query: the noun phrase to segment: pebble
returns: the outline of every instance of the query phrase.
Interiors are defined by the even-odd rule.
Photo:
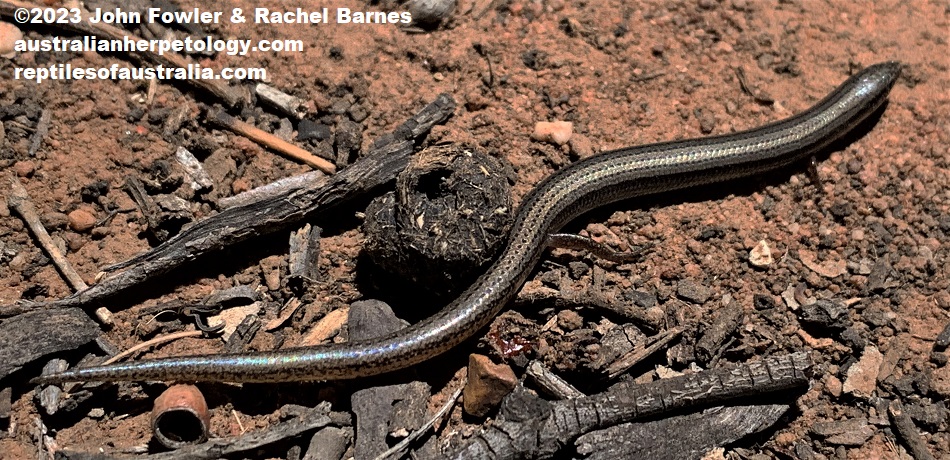
[[[945,353],[933,351],[930,355],[930,361],[935,364],[939,367],[946,366],[950,362],[950,358]]]
[[[573,123],[564,121],[555,121],[553,122],[537,122],[534,127],[534,131],[531,137],[536,141],[547,142],[559,145],[563,145],[571,139],[573,132]]]
[[[799,249],[799,259],[807,268],[824,277],[829,278],[835,278],[844,274],[847,272],[847,261],[842,259],[833,259],[818,263],[815,252]]]
[[[638,306],[646,309],[654,307],[659,303],[656,295],[649,292],[637,290],[630,290],[623,294],[626,299],[631,301]]]
[[[250,190],[250,185],[247,180],[243,178],[235,179],[231,186],[233,194],[239,194]]]
[[[841,396],[843,389],[843,385],[840,379],[839,379],[833,375],[829,375],[825,383],[825,388],[828,393],[837,398]]]
[[[870,398],[876,387],[877,380],[884,357],[876,347],[872,346],[868,346],[864,351],[859,361],[847,369],[847,376],[843,384],[843,392],[862,398]]]
[[[413,23],[426,26],[434,26],[450,17],[456,6],[456,0],[410,0],[407,5],[412,17]]]
[[[867,345],[867,340],[862,335],[860,331],[857,327],[852,326],[847,328],[839,334],[838,338],[845,344],[855,350],[864,349]]]
[[[564,310],[558,313],[558,324],[560,328],[566,331],[572,331],[580,328],[583,324],[583,319],[579,314],[572,310]]]
[[[571,150],[571,152],[579,158],[585,158],[593,155],[594,151],[591,141],[585,136],[579,134],[571,137],[568,144]]]
[[[0,22],[0,57],[9,58],[13,58],[16,54],[14,50],[15,43],[23,38],[22,32],[15,26],[6,22]]]
[[[931,380],[931,390],[945,400],[950,400],[950,366],[943,366],[933,372]]]
[[[905,413],[920,425],[931,432],[936,432],[944,422],[950,420],[950,412],[943,401],[936,403],[926,400],[914,402],[905,406]]]
[[[12,258],[8,264],[9,267],[14,270],[19,270],[25,267],[29,260],[29,255],[25,251],[17,254]]]
[[[890,264],[886,258],[879,258],[873,265],[868,275],[866,287],[868,291],[875,292],[881,291],[885,289],[887,279],[890,274],[892,269]]]
[[[86,241],[85,238],[75,233],[64,233],[63,236],[67,246],[71,250],[69,251],[75,252],[82,248]]]
[[[27,178],[32,176],[35,171],[35,164],[31,161],[17,161],[13,166],[13,171],[20,177]]]
[[[693,302],[697,304],[705,303],[713,294],[712,289],[700,284],[695,281],[690,279],[679,281],[677,288],[677,295],[682,298]]]
[[[262,270],[265,283],[267,287],[270,291],[277,291],[280,287],[280,266],[282,262],[282,257],[278,256],[270,256],[260,261],[260,266]]]
[[[500,404],[503,398],[513,390],[517,382],[517,378],[509,366],[502,364],[494,364],[486,355],[471,354],[468,369],[468,379],[463,392],[463,407],[466,413],[476,417],[483,417]]]
[[[849,327],[852,323],[848,316],[848,309],[843,303],[826,300],[819,300],[814,303],[802,306],[798,313],[802,322],[817,326],[826,329],[839,331]]]
[[[572,279],[579,279],[586,275],[590,271],[590,267],[585,263],[578,261],[571,261],[568,265]]]
[[[40,220],[44,227],[48,230],[64,228],[69,223],[69,219],[67,215],[59,212],[47,212],[40,215]]]
[[[94,227],[90,233],[93,239],[101,239],[112,234],[111,228],[107,227]]]
[[[77,209],[69,213],[68,218],[68,223],[70,228],[77,232],[86,232],[93,228],[96,222],[95,217],[88,211],[84,209]]]
[[[304,141],[312,139],[320,140],[324,140],[328,139],[332,136],[332,132],[329,126],[317,123],[308,119],[302,119],[298,125],[298,130],[297,141]]]
[[[766,240],[761,240],[750,250],[749,257],[749,261],[753,266],[761,268],[767,267],[774,262],[770,246]]]
[[[862,446],[875,433],[875,429],[868,424],[868,420],[864,417],[839,421],[823,422],[815,423],[811,429],[812,433],[825,438],[827,444],[849,446]]]
[[[303,458],[307,460],[324,460],[344,458],[344,454],[353,436],[352,428],[339,428],[331,426],[318,430],[312,437]]]

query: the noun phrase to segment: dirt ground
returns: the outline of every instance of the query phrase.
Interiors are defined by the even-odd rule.
[[[461,0],[450,20],[435,31],[416,33],[391,25],[301,25],[221,24],[208,29],[220,37],[301,39],[304,52],[199,57],[206,67],[265,67],[271,85],[304,99],[313,120],[355,119],[362,127],[364,148],[445,91],[460,103],[453,119],[432,131],[427,143],[455,141],[511,163],[516,203],[542,178],[582,156],[630,145],[724,133],[755,127],[805,110],[861,67],[898,59],[904,70],[880,119],[868,132],[818,160],[816,184],[804,164],[775,177],[613,206],[571,226],[619,249],[647,247],[640,261],[621,265],[598,262],[582,253],[557,253],[537,271],[525,289],[590,287],[591,269],[573,270],[575,262],[603,268],[607,297],[624,300],[631,290],[653,296],[666,324],[688,326],[683,341],[690,342],[729,300],[744,308],[742,324],[721,360],[744,362],[783,352],[808,350],[818,364],[812,384],[787,417],[765,435],[726,450],[729,458],[910,458],[882,411],[888,400],[901,399],[935,458],[950,458],[946,401],[950,396],[948,352],[934,349],[935,338],[950,321],[947,236],[950,232],[950,44],[950,6],[941,1],[669,0],[581,2]],[[68,260],[90,284],[100,270],[150,248],[143,217],[123,187],[128,176],[149,177],[157,160],[172,161],[177,144],[213,146],[198,153],[214,179],[214,191],[191,199],[195,219],[212,214],[217,199],[311,169],[205,123],[186,124],[187,134],[163,135],[165,119],[184,107],[188,118],[196,118],[207,97],[181,86],[161,84],[148,104],[148,82],[98,80],[30,82],[12,79],[13,69],[51,62],[104,68],[124,58],[97,54],[24,52],[0,62],[0,119],[6,128],[0,151],[3,195],[11,174],[22,180],[53,235],[66,243]],[[264,238],[264,254],[226,254],[226,263],[184,269],[150,298],[111,305],[117,324],[103,335],[122,350],[142,341],[137,309],[173,299],[198,300],[215,290],[246,283],[261,288],[269,305],[261,314],[271,319],[288,296],[285,287],[268,291],[266,275],[286,268],[286,233]],[[317,294],[280,334],[262,333],[250,344],[256,350],[293,343],[330,309],[370,296],[357,282],[356,261],[363,241],[358,218],[325,223],[319,265],[325,277]],[[131,401],[90,400],[76,415],[46,420],[56,446],[79,450],[116,452],[149,442],[148,397],[132,391]],[[0,201],[0,304],[61,298],[72,292],[15,213]],[[506,311],[491,330],[511,322],[535,329],[535,356],[583,388],[606,319],[596,311],[577,309],[581,323],[541,328],[560,312],[550,307],[540,312]],[[0,383],[15,389],[8,431],[0,436],[1,458],[36,457],[34,387],[25,384],[33,376],[20,371]],[[221,387],[212,403],[214,436],[229,436],[274,422],[275,413],[251,409]],[[847,337],[803,328],[795,298],[845,302],[852,327]],[[381,7],[351,0],[309,2],[181,1],[179,7],[221,9],[348,7],[357,10]],[[441,398],[455,390],[469,352],[494,353],[484,340],[471,340],[445,360],[433,383]],[[851,370],[872,349],[883,355],[872,394],[860,395],[842,388]],[[190,338],[165,345],[138,358],[221,352],[222,341]],[[536,121],[572,121],[572,141],[562,146],[531,140]],[[631,371],[634,377],[651,378],[655,366],[685,370],[681,343]],[[866,421],[858,436],[841,440],[814,427],[848,420]],[[110,206],[121,210],[94,230],[75,231],[69,214],[80,208],[103,222]],[[469,435],[483,421],[464,416],[457,407],[441,434]],[[50,133],[34,157],[27,152],[41,109],[50,112]],[[280,127],[280,116],[256,110],[234,113],[272,132]],[[752,266],[749,253],[762,240],[769,243],[775,261],[763,269]],[[83,189],[103,180],[109,188],[99,199],[83,199]],[[287,399],[276,384],[263,397],[270,403]],[[348,401],[345,386],[330,391],[332,401]],[[23,28],[28,39],[55,32]],[[314,405],[320,401],[316,392],[295,402]],[[687,284],[708,294],[683,296]]]

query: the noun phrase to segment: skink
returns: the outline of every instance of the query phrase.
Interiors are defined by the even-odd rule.
[[[272,382],[335,380],[369,376],[412,366],[451,349],[488,324],[517,293],[541,257],[547,235],[588,210],[622,200],[640,196],[762,174],[810,156],[846,134],[882,106],[901,71],[899,62],[875,64],[854,75],[813,107],[791,118],[749,130],[726,135],[637,146],[610,151],[581,160],[549,176],[528,194],[519,208],[505,249],[489,269],[459,297],[434,316],[395,333],[370,341],[252,353],[175,357],[75,369],[35,379],[39,384],[71,381],[142,381],[146,380]]]

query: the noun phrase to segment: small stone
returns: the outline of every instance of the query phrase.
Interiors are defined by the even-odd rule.
[[[829,375],[825,383],[825,390],[830,394],[835,397],[840,397],[843,391],[843,385],[840,379],[833,375]]]
[[[712,133],[715,129],[717,125],[717,120],[711,111],[707,110],[697,109],[694,111],[694,115],[700,123],[700,131],[704,134],[708,134]]]
[[[111,228],[107,227],[94,227],[90,233],[93,239],[101,239],[106,237],[112,234]]]
[[[15,45],[17,41],[22,39],[23,35],[19,28],[7,22],[0,22],[0,57],[8,58],[9,59],[15,57],[16,53],[14,50]]]
[[[281,118],[278,123],[278,127],[274,130],[273,134],[277,137],[285,141],[291,141],[293,138],[293,126],[291,122],[286,118]]]
[[[20,270],[24,268],[30,259],[29,255],[24,251],[17,254],[10,260],[8,264],[10,268],[16,270]]]
[[[590,271],[590,267],[585,263],[578,261],[573,261],[568,264],[572,279],[579,279],[584,276]]]
[[[869,398],[876,388],[877,380],[884,357],[877,348],[873,346],[866,347],[859,361],[847,369],[847,376],[843,384],[843,392],[862,398]]]
[[[407,326],[405,322],[399,319],[388,304],[382,301],[374,299],[352,302],[346,322],[349,336],[347,340],[356,341],[368,341],[397,331]]]
[[[852,325],[852,321],[848,318],[848,309],[843,303],[826,300],[820,300],[816,302],[808,305],[802,306],[798,313],[800,318],[804,323],[828,330],[837,331],[843,330]]]
[[[66,227],[69,222],[69,217],[65,214],[57,212],[46,212],[41,215],[40,218],[42,225],[48,230],[60,229]]]
[[[282,261],[282,257],[278,256],[271,256],[261,260],[260,264],[265,282],[266,285],[270,291],[277,291],[280,287],[280,268]]]
[[[868,275],[866,287],[868,291],[875,292],[881,291],[885,289],[887,279],[891,272],[892,268],[886,258],[882,258],[874,262]]]
[[[659,303],[656,295],[652,293],[638,290],[625,291],[623,295],[626,299],[631,301],[639,307],[647,309],[654,307]]]
[[[847,420],[815,423],[811,429],[812,433],[824,438],[827,443],[832,445],[855,446],[862,446],[875,432],[874,428],[869,425],[867,419],[863,418],[858,418]]]
[[[712,289],[700,284],[695,281],[690,279],[686,279],[681,281],[678,285],[677,290],[677,295],[682,298],[693,302],[697,304],[703,304],[711,297],[713,293]]]
[[[547,142],[559,145],[563,145],[571,139],[573,132],[573,123],[564,121],[555,121],[553,122],[538,122],[535,124],[534,131],[531,137],[536,141]]]
[[[863,322],[874,327],[883,327],[891,324],[893,314],[886,311],[879,304],[872,304],[862,311],[860,318]]]
[[[560,328],[566,331],[572,331],[580,328],[583,324],[583,320],[580,315],[572,310],[565,310],[558,313],[558,324]]]
[[[322,124],[317,123],[307,119],[299,121],[298,130],[297,141],[304,141],[312,139],[321,140],[325,140],[330,138],[332,134],[330,127]]]
[[[585,136],[579,134],[571,137],[568,143],[572,153],[579,158],[585,158],[593,155],[594,151],[591,141]]]
[[[32,176],[35,171],[35,164],[31,161],[18,161],[12,167],[13,171],[18,175],[16,176],[27,178]]]
[[[941,398],[945,400],[950,400],[950,366],[945,366],[938,369],[933,372],[930,384],[930,390]]]
[[[494,364],[486,355],[471,354],[468,369],[468,380],[463,391],[463,407],[466,413],[476,417],[483,417],[500,404],[503,398],[513,390],[518,380],[509,366]]]
[[[240,178],[233,181],[231,188],[234,195],[239,194],[250,190],[250,185],[247,180],[243,178]]]
[[[766,240],[761,240],[750,250],[749,257],[749,262],[754,266],[760,268],[768,267],[770,265],[774,262],[770,246]]]
[[[102,197],[108,194],[110,189],[109,182],[102,180],[100,180],[83,186],[80,192],[80,196],[83,202],[88,203],[95,203]]]
[[[409,11],[411,14],[413,23],[423,26],[434,26],[450,17],[456,6],[456,0],[410,0],[407,4]]]
[[[77,209],[69,213],[68,218],[68,224],[71,229],[77,232],[86,232],[93,228],[96,222],[96,218],[88,211],[84,209]]]
[[[85,238],[75,233],[71,233],[67,232],[62,236],[65,242],[70,251],[75,252],[82,248],[86,241]]]
[[[838,338],[845,344],[852,348],[854,350],[859,350],[864,349],[867,345],[867,340],[862,335],[860,330],[853,326],[847,328],[839,334]]]
[[[815,253],[801,249],[799,252],[799,258],[803,265],[818,274],[826,278],[835,278],[844,274],[847,272],[847,261],[842,259],[827,260],[818,264]]]
[[[945,353],[935,351],[930,353],[930,361],[935,364],[939,367],[946,366],[950,360]]]
[[[930,402],[929,400],[923,400],[914,402],[905,406],[905,413],[909,416],[919,425],[931,432],[937,432],[941,425],[950,420],[950,413],[946,406],[946,402],[942,401],[937,403]]]
[[[303,457],[306,460],[320,460],[339,459],[344,458],[344,454],[351,441],[353,435],[351,429],[340,428],[331,426],[318,430],[312,437]]]

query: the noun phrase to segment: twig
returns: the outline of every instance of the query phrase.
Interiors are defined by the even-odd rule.
[[[239,415],[236,411],[236,410],[232,409],[231,412],[240,430],[241,434],[245,434],[247,430],[241,421]]]
[[[748,94],[758,103],[765,105],[772,105],[774,102],[774,98],[757,88],[753,88],[748,84],[745,73],[744,68],[740,67],[736,67],[735,72],[742,91]]]
[[[255,93],[259,99],[276,108],[286,115],[293,117],[298,120],[303,118],[306,114],[306,110],[301,99],[283,92],[271,86],[264,83],[260,83],[255,86]]]
[[[128,31],[102,22],[94,24],[89,22],[90,13],[82,11],[82,20],[76,23],[71,22],[52,24],[50,26],[82,35],[96,36],[100,40],[122,40],[126,37],[130,40],[137,41],[142,39]],[[250,102],[249,92],[243,88],[227,86],[226,80],[206,79],[190,79],[185,81],[194,88],[207,92],[219,99],[228,107],[234,107]],[[164,66],[170,68],[186,68],[193,62],[175,53],[166,52],[161,55],[147,50],[129,53],[130,57]],[[15,0],[0,0],[0,17],[13,19],[16,11],[20,8],[30,9],[40,7],[36,4]]]
[[[559,376],[546,367],[538,360],[530,362],[526,370],[526,376],[530,378],[539,387],[546,393],[560,399],[571,399],[584,396],[584,394]]]
[[[28,153],[29,157],[34,157],[48,134],[51,118],[51,111],[48,109],[44,109],[41,114],[30,142]]]
[[[678,337],[685,329],[681,326],[655,336],[655,340],[649,347],[633,350],[611,363],[607,368],[608,379],[614,379],[654,353],[667,346],[670,342]]]
[[[26,189],[14,175],[10,179],[11,187],[11,193],[7,200],[10,206],[19,213],[44,250],[50,257],[64,277],[75,290],[80,291],[89,287],[74,269],[58,248],[41,222],[38,212],[32,202]]]
[[[201,336],[204,332],[200,330],[196,330],[192,331],[182,331],[154,338],[136,345],[104,361],[101,365],[106,365],[114,363],[139,351],[153,346],[183,338]]]
[[[214,110],[208,114],[207,120],[212,124],[244,136],[256,142],[288,157],[302,162],[329,174],[336,173],[336,166],[324,159],[319,157],[304,149],[248,124],[238,120],[221,110]]]
[[[916,460],[935,460],[933,456],[921,438],[913,422],[907,414],[903,412],[903,407],[899,400],[896,399],[891,401],[888,407],[888,412],[891,418],[895,435],[904,442],[913,458]]]
[[[407,448],[409,444],[413,442],[424,434],[434,425],[436,421],[447,413],[455,404],[464,389],[465,382],[464,379],[460,386],[445,403],[428,421],[415,431],[391,448],[377,456],[374,460],[383,460],[398,453],[402,452]]]
[[[502,408],[501,414],[512,413],[512,417],[502,416],[492,425],[471,439],[469,443],[444,458],[465,459],[533,459],[550,458],[582,434],[619,424],[689,409],[694,410],[735,400],[807,387],[809,381],[808,372],[813,365],[805,352],[772,357],[758,362],[722,368],[640,384],[630,381],[620,383],[599,394],[575,399],[555,401],[548,404],[528,400],[527,392],[515,393],[508,396],[522,399]]]
[[[42,248],[49,256],[60,272],[75,291],[81,291],[89,287],[72,266],[56,245],[43,225],[36,209],[32,202],[26,189],[15,176],[10,176],[11,192],[7,203],[21,216],[36,238]],[[113,324],[112,313],[103,307],[99,307],[95,313],[100,322],[107,325]]]

